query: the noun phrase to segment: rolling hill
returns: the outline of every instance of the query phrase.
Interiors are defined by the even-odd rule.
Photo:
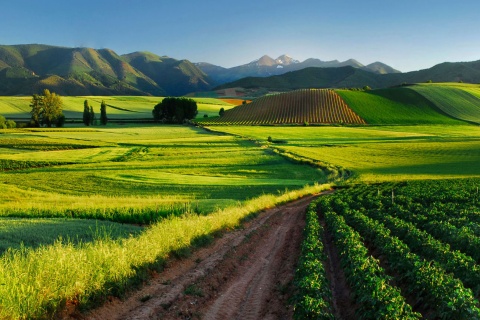
[[[242,105],[226,111],[223,116],[215,119],[202,121],[203,124],[226,124],[241,125],[282,124],[357,124],[365,124],[365,121],[352,111],[334,91],[323,89],[303,89],[290,92],[265,96],[258,99],[251,103]]]
[[[480,123],[480,85],[436,84],[425,85],[415,85],[365,91],[359,90],[300,89],[284,93],[271,94],[255,99],[252,103],[235,107],[229,110],[221,117],[201,120],[200,123],[208,125],[222,124],[237,125],[269,125],[292,124],[349,124],[360,125],[364,124],[379,125],[420,125],[424,124],[451,125],[465,124],[465,121]]]

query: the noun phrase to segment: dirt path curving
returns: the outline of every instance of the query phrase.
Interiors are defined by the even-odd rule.
[[[115,299],[81,317],[86,320],[121,319],[280,319],[291,319],[293,311],[288,303],[292,290],[292,282],[299,253],[305,219],[304,213],[308,205],[316,196],[309,196],[282,206],[264,211],[255,218],[244,224],[242,228],[225,234],[209,246],[198,250],[188,258],[170,261],[164,271],[152,278],[148,284],[124,301]]]

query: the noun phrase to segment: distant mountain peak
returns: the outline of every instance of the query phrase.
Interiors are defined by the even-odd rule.
[[[284,55],[279,56],[275,61],[277,64],[285,66],[286,65],[294,64],[296,63],[300,63],[300,61],[296,60],[290,56],[286,54],[282,54]]]

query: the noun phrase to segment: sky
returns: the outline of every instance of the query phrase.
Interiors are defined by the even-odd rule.
[[[207,62],[225,67],[232,67],[250,62],[266,54],[274,58],[286,53],[300,62],[310,57],[326,61],[336,59],[342,61],[353,58],[364,64],[380,61],[404,72],[428,68],[438,63],[480,60],[480,1],[476,0],[362,0],[294,0],[240,0],[236,1],[192,0],[41,0],[16,0],[3,3],[0,21],[0,44],[25,44],[36,43],[72,47],[110,48],[119,54],[144,51],[179,59],[187,59],[193,62]]]

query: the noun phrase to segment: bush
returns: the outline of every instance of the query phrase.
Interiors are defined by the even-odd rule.
[[[12,120],[6,120],[6,118],[0,115],[0,128],[3,129],[7,129],[16,128],[16,123]]]

